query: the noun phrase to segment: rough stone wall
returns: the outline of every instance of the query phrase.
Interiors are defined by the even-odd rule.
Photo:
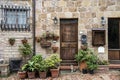
[[[41,36],[43,32],[48,31],[57,33],[59,36],[60,30],[60,22],[56,25],[55,26],[52,19],[55,17],[59,18],[57,19],[64,18],[78,18],[78,45],[79,50],[81,45],[80,39],[79,39],[81,35],[80,34],[81,30],[83,33],[84,34],[86,34],[88,38],[88,44],[89,48],[92,48],[98,55],[98,50],[97,52],[98,47],[94,47],[92,46],[92,42],[91,29],[93,28],[97,28],[102,27],[101,24],[101,17],[104,16],[106,20],[106,26],[105,24],[106,34],[106,45],[104,46],[105,48],[105,52],[101,57],[107,60],[108,58],[108,47],[107,30],[108,24],[107,19],[110,17],[120,17],[120,0],[36,0],[36,36]],[[42,54],[45,55],[45,56],[51,52],[46,50],[40,47],[40,44],[37,43],[36,49],[38,54]],[[60,41],[59,41],[54,45],[56,45],[60,47]],[[58,52],[59,54],[59,51]]]
[[[21,32],[17,31],[1,31],[0,29],[0,58],[4,58],[7,62],[9,59],[10,58],[21,58],[22,57],[18,50],[18,48],[21,44],[22,45],[21,41],[25,36],[27,38],[29,43],[32,45],[32,29],[30,32],[26,31],[19,31]],[[6,4],[15,5],[19,5],[23,6],[21,5],[30,6],[31,8],[32,9],[31,1],[29,0],[30,1],[24,0],[0,0],[0,5]],[[15,38],[15,40],[16,40],[14,45],[12,46],[9,44],[8,39],[10,38]],[[30,18],[33,19],[31,18],[32,16],[32,14],[31,16]],[[32,13],[32,12],[33,11],[29,12]],[[30,23],[31,25],[31,20]],[[1,15],[1,11],[0,13]]]
[[[120,17],[120,0],[36,0],[36,36],[41,36],[44,32],[48,31],[53,32],[59,35],[60,35],[60,23],[59,21],[57,25],[54,25],[53,20],[54,17],[57,17],[58,21],[61,18],[78,18],[78,48],[80,49],[81,44],[80,37],[80,32],[83,32],[83,34],[86,34],[88,38],[88,44],[89,48],[91,48],[98,54],[97,47],[93,47],[92,44],[91,28],[97,28],[101,27],[101,17],[104,16],[106,20],[106,25],[105,24],[106,34],[106,45],[104,46],[105,48],[105,53],[101,55],[103,58],[107,60],[108,58],[108,42],[107,35],[108,21],[107,19],[110,17]],[[0,51],[0,56],[5,57],[3,58],[8,59],[11,57],[20,57],[20,55],[18,51],[18,47],[21,43],[21,41],[19,41],[25,37],[29,38],[29,41],[32,45],[32,31],[28,32],[23,32],[5,31],[0,31],[0,46],[1,44]],[[32,6],[32,0],[0,0],[0,4],[5,4],[9,3],[10,4],[23,5],[27,5]],[[36,43],[36,52],[37,54],[41,54],[45,57],[47,56],[45,55],[49,55],[52,53],[51,49],[45,49],[41,48],[39,43]],[[10,37],[14,37],[16,38],[16,42],[14,46],[12,48],[8,43],[8,38]],[[59,48],[60,51],[60,41],[56,41],[58,42],[53,45],[57,45]],[[32,14],[32,9],[31,12]],[[31,19],[32,21],[32,16]],[[59,51],[58,52],[59,54]]]

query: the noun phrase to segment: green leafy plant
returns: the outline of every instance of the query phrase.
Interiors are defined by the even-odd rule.
[[[23,45],[19,46],[19,51],[23,56],[25,62],[26,64],[27,60],[26,57],[31,54],[32,54],[32,49],[29,43],[24,43]]]
[[[49,66],[47,64],[46,60],[42,60],[41,62],[37,64],[37,70],[41,72],[43,72],[47,71]]]
[[[88,58],[89,54],[91,54],[93,52],[89,49],[85,50],[79,50],[78,54],[75,55],[75,58],[77,62],[79,62],[86,61]]]
[[[36,66],[37,66],[34,61],[28,61],[28,63],[23,65],[22,70],[23,70],[27,71],[32,72],[36,70]]]
[[[62,60],[59,58],[58,54],[53,54],[46,59],[47,65],[51,68],[58,68],[59,64]]]
[[[97,61],[98,59],[96,55],[94,54],[90,54],[87,61],[87,66],[89,70],[93,70],[97,69],[98,66]]]
[[[26,43],[24,44],[20,46],[19,45],[19,50],[22,55],[25,56],[26,56],[32,53],[32,49],[29,43]]]
[[[43,61],[42,55],[36,55],[32,57],[31,61],[34,61],[36,63],[41,63],[42,59]]]
[[[102,60],[98,59],[98,65],[108,65],[110,63],[106,60]]]

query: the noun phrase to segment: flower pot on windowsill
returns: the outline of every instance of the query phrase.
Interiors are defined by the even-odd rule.
[[[58,49],[58,47],[52,47],[53,53],[56,53]]]

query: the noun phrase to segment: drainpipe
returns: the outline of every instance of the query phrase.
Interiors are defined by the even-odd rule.
[[[35,38],[36,30],[35,32],[36,24],[35,26],[36,16],[36,7],[35,9],[36,5],[36,0],[32,0],[32,26],[33,38],[33,57],[36,53],[36,49],[35,46],[36,48]]]

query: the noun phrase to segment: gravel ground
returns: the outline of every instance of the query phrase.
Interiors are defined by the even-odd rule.
[[[93,75],[87,74],[83,74],[79,72],[79,73],[66,74],[62,74],[57,78],[53,78],[49,77],[45,79],[36,78],[34,79],[24,79],[27,80],[120,80],[120,71],[114,70],[110,70],[110,71],[102,73],[96,73]],[[15,74],[12,74],[8,77],[4,78],[0,78],[0,80],[20,80],[17,75],[17,73],[13,73]]]

